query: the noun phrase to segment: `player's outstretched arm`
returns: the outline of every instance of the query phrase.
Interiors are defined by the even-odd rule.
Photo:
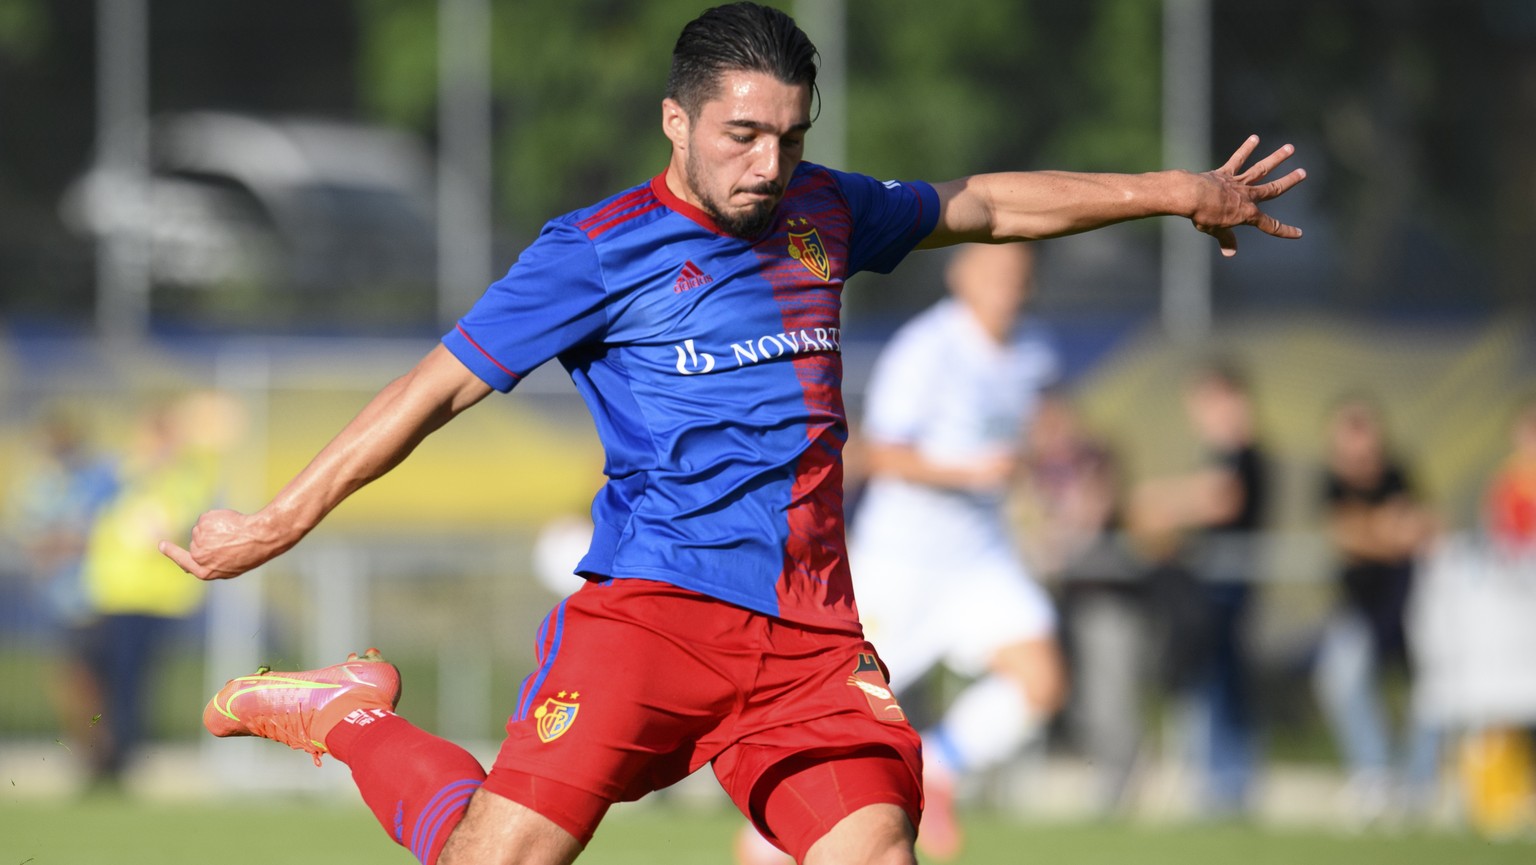
[[[232,578],[253,569],[293,547],[346,497],[399,464],[425,437],[489,394],[490,388],[439,344],[408,373],[387,385],[269,504],[251,515],[229,510],[214,510],[202,515],[192,530],[190,543],[186,549],[162,539],[159,550],[189,574],[203,580]]]
[[[1124,221],[1162,215],[1189,217],[1197,229],[1216,237],[1225,256],[1236,254],[1235,227],[1247,224],[1275,237],[1300,238],[1301,229],[1281,223],[1261,211],[1259,205],[1286,192],[1307,176],[1300,167],[1273,181],[1266,178],[1295,152],[1289,143],[1244,169],[1260,140],[1250,135],[1222,167],[1199,174],[1175,170],[1141,174],[1126,174],[1043,171],[983,174],[935,185],[942,205],[938,226],[921,246],[933,247],[971,241],[994,242],[1042,239],[1073,234]]]

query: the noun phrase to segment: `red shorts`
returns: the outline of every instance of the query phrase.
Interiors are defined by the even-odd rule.
[[[633,800],[674,783],[710,762],[724,790],[765,836],[798,857],[840,819],[869,804],[901,806],[916,827],[922,808],[920,740],[887,689],[873,647],[860,636],[794,625],[665,583],[626,579],[589,584],[555,607],[538,631],[537,668],[525,681],[485,789],[534,809],[585,842],[612,802]],[[791,786],[802,807],[790,807],[774,792]]]

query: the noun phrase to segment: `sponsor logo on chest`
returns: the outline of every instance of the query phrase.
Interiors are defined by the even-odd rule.
[[[729,343],[725,350],[719,352],[721,359],[717,361],[715,353],[700,350],[695,339],[691,338],[673,346],[676,368],[680,374],[689,375],[713,372],[718,367],[725,369],[745,367],[785,357],[817,352],[840,352],[841,329],[837,327],[814,327],[766,334]]]

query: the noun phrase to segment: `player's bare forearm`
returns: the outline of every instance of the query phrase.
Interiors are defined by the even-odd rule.
[[[1164,215],[1185,216],[1201,231],[1217,237],[1224,255],[1232,255],[1236,249],[1234,227],[1247,224],[1275,237],[1294,238],[1302,236],[1299,228],[1281,223],[1259,210],[1260,203],[1279,196],[1306,177],[1301,168],[1269,182],[1266,177],[1294,152],[1288,144],[1244,169],[1259,140],[1250,136],[1221,168],[1199,174],[1175,170],[1138,174],[1125,174],[1042,171],[983,174],[935,185],[942,206],[937,227],[921,245],[929,248],[963,242],[999,242],[1037,240],[1073,234],[1133,219]]]
[[[159,545],[162,552],[191,574],[203,580],[235,577],[259,566],[293,547],[342,501],[404,460],[425,437],[486,395],[490,390],[440,345],[411,371],[388,385],[267,505],[251,515],[222,509],[204,514],[193,528],[189,545],[185,550],[167,541]]]
[[[976,175],[936,186],[942,205],[939,226],[923,245],[934,246],[962,242],[998,242],[1036,240],[1068,235],[1132,219],[1193,210],[1193,184],[1173,175],[1187,174],[1175,171],[1144,175],[1035,171]]]

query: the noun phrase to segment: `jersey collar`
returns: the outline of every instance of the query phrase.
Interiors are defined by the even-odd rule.
[[[666,181],[668,168],[650,180],[650,185],[653,193],[663,205],[697,223],[713,233],[723,236],[730,236],[720,229],[711,216],[705,211],[681,198],[671,191]]]

